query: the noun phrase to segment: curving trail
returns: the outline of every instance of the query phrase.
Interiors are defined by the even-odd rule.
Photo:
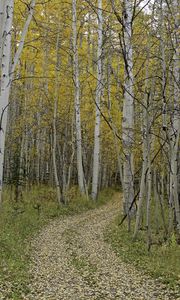
[[[107,205],[95,210],[71,217],[67,217],[62,220],[57,220],[53,222],[44,229],[41,232],[33,242],[33,252],[31,273],[32,279],[29,287],[31,292],[22,299],[31,300],[38,300],[98,300],[102,299],[107,300],[113,299],[126,300],[173,300],[171,292],[167,290],[165,286],[161,285],[150,278],[140,273],[130,266],[122,262],[111,249],[111,246],[104,242],[103,235],[103,231],[108,224],[117,215],[120,208],[120,194],[116,194],[112,202]]]

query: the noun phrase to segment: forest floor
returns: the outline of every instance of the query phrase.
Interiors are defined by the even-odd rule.
[[[30,273],[29,294],[22,296],[22,299],[47,300],[83,300],[87,299],[98,300],[102,299],[107,300],[114,299],[153,300],[180,299],[174,296],[173,292],[164,285],[142,273],[138,271],[131,265],[123,262],[115,253],[110,246],[104,239],[104,230],[112,220],[116,217],[120,210],[120,194],[116,193],[111,202],[97,209],[93,210],[73,216],[66,216],[61,219],[53,221],[42,230],[32,242],[32,260]]]

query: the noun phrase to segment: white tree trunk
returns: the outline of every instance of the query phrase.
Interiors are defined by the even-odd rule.
[[[9,101],[10,87],[10,74],[11,52],[11,39],[12,29],[13,19],[14,5],[14,1],[12,0],[7,0],[5,9],[6,13],[5,17],[4,34],[3,32],[4,37],[3,50],[2,54],[1,71],[1,81],[0,102],[0,121],[1,119],[0,126],[0,203],[1,201],[2,188],[3,178],[4,155],[5,137],[7,121],[7,110]]]
[[[113,123],[112,119],[111,110],[112,103],[111,102],[111,72],[112,68],[111,53],[111,49],[110,47],[108,51],[107,66],[107,84],[108,102],[108,113],[109,119],[111,123],[114,139],[114,143],[117,156],[119,173],[120,177],[121,187],[122,185],[122,190],[124,190],[123,187],[123,163],[122,156],[120,152],[119,143],[118,145],[117,131],[116,127]],[[109,37],[110,41],[110,45],[112,43],[111,39],[112,33],[110,29]]]
[[[150,135],[149,130],[150,132],[150,127],[149,110],[151,106],[152,89],[153,83],[151,86],[151,90],[149,90],[149,84],[148,80],[149,74],[149,47],[147,50],[146,76],[145,88],[144,92],[145,96],[144,95],[143,112],[143,127],[142,131],[143,141],[143,155],[142,170],[140,186],[139,198],[137,211],[136,216],[136,220],[133,239],[136,239],[140,225],[140,223],[142,211],[143,202],[147,184],[148,170],[148,156],[150,149]]]
[[[5,0],[1,0],[0,3],[0,69],[1,71],[2,63],[2,59],[3,43],[4,37],[3,32],[4,34],[5,16]]]
[[[54,171],[55,185],[56,185],[57,199],[60,206],[61,203],[61,193],[60,184],[58,176],[57,165],[56,157],[57,139],[57,132],[56,127],[57,115],[58,103],[59,85],[59,77],[60,61],[59,52],[60,36],[59,31],[57,36],[56,51],[56,73],[55,71],[56,75],[55,91],[54,104],[53,123],[53,134],[52,151],[53,165]]]
[[[19,59],[21,55],[23,48],[27,32],[33,16],[36,0],[32,0],[29,6],[28,16],[26,21],[24,25],[23,31],[22,32],[21,37],[18,48],[15,54],[12,64],[10,75],[13,76],[15,69],[19,61]]]
[[[161,181],[160,185],[161,189],[161,195],[159,196],[159,200],[161,209],[161,213],[164,227],[165,235],[166,238],[168,232],[167,228],[165,215],[164,208],[165,198],[164,183],[164,171],[161,176]]]
[[[10,89],[12,84],[13,74],[19,60],[23,47],[25,39],[28,29],[28,27],[32,18],[35,2],[35,0],[32,0],[29,11],[27,20],[24,26],[19,44],[19,46],[14,58],[13,63],[11,68],[11,40],[13,20],[14,6],[14,0],[7,0],[5,6],[4,27],[4,31],[3,35],[4,37],[2,51],[3,51],[1,67],[1,80],[0,103],[0,143],[0,203],[1,201],[2,188],[3,180],[3,173],[5,142],[5,138],[7,122],[7,110],[9,102]]]
[[[78,44],[77,35],[77,11],[76,0],[73,0],[72,3],[73,23],[72,21],[73,33],[73,64],[75,91],[75,114],[76,134],[77,154],[77,163],[78,179],[78,183],[80,191],[84,195],[86,190],[85,187],[85,181],[83,168],[82,153],[82,141],[81,126],[81,122],[80,101],[80,91],[79,70],[78,51],[78,47],[77,42]]]
[[[151,206],[150,208],[151,201],[152,183],[152,178],[151,165],[150,148],[150,144],[149,142],[148,157],[148,164],[147,181],[147,198],[146,215],[146,219],[147,237],[147,245],[148,251],[150,251],[151,243],[151,223],[150,216],[151,218],[150,212]]]
[[[124,10],[123,14],[124,32],[124,58],[125,72],[124,95],[123,114],[122,129],[123,133],[122,136],[124,152],[125,155],[124,160],[124,184],[123,182],[124,190],[124,209],[128,216],[129,221],[130,219],[129,207],[130,207],[134,197],[134,185],[133,183],[134,179],[133,154],[132,150],[133,146],[133,141],[134,135],[133,137],[134,121],[134,104],[133,85],[134,81],[133,74],[133,61],[132,38],[132,10],[133,12],[132,2],[128,0],[124,0]]]
[[[72,147],[71,151],[71,155],[68,169],[67,181],[66,190],[68,190],[70,188],[71,178],[73,166],[73,164],[75,153],[75,149],[74,134],[74,114],[72,119],[71,126],[71,149]]]
[[[147,106],[147,101],[143,108],[144,112],[143,117],[144,128],[143,129],[143,155],[142,172],[141,176],[140,189],[138,205],[136,217],[136,221],[134,233],[134,240],[137,236],[137,235],[139,228],[142,210],[143,201],[145,193],[147,179],[148,163],[148,154],[149,136],[149,126]]]
[[[96,98],[95,100],[96,104],[96,113],[95,120],[94,141],[94,145],[93,166],[92,187],[92,199],[94,200],[96,199],[98,194],[99,178],[100,158],[100,128],[101,118],[100,109],[102,90],[103,86],[102,85],[102,72],[102,54],[103,48],[102,50],[103,40],[103,23],[102,4],[102,0],[98,0],[98,40],[97,61],[97,77]]]
[[[178,197],[178,148],[180,136],[180,33],[179,29],[180,7],[179,2],[178,0],[174,0],[173,3],[174,8],[175,26],[175,37],[174,35],[175,43],[174,64],[174,114],[173,127],[174,135],[173,156],[173,166],[172,171],[174,179],[174,190],[173,188],[174,194],[174,199],[176,216],[177,228],[180,235],[180,205]]]
[[[179,65],[180,59],[180,49],[179,45],[180,41],[180,34],[178,29],[179,21],[179,6],[177,0],[173,0],[174,20],[175,24],[173,40],[174,46],[174,54],[173,61],[174,67],[173,71],[174,85],[174,107],[172,119],[172,127],[170,135],[171,135],[170,143],[171,153],[170,187],[170,201],[173,202],[175,209],[175,213],[178,231],[180,235],[180,206],[178,196],[178,149],[180,134],[180,98],[179,100],[180,90],[179,88],[180,84],[180,69]]]
[[[162,118],[162,122],[163,130],[165,130],[167,126],[167,111],[166,94],[166,84],[167,80],[166,75],[166,67],[165,52],[165,48],[164,33],[163,28],[164,30],[164,13],[163,4],[163,0],[161,0],[160,9],[161,13],[160,14],[160,25],[159,23],[160,31],[160,49],[162,60],[161,58],[162,76],[162,84],[161,82],[162,88],[162,97],[163,101]]]

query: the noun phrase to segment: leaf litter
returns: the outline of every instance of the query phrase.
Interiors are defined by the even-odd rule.
[[[122,300],[167,300],[180,299],[175,293],[164,285],[138,271],[132,266],[123,262],[113,251],[111,247],[104,239],[104,230],[108,225],[117,215],[120,210],[120,194],[116,194],[113,201],[100,208],[77,215],[53,221],[40,232],[32,242],[32,251],[29,288],[29,293],[25,295],[22,294],[22,299],[27,300],[100,300],[100,299],[109,300],[117,299]]]

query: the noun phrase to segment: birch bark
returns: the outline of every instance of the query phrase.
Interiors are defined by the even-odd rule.
[[[143,159],[142,172],[141,176],[140,189],[138,205],[136,217],[136,220],[134,234],[133,238],[136,239],[140,224],[142,209],[143,201],[145,193],[147,179],[148,165],[148,161],[149,141],[149,122],[148,107],[149,103],[148,102],[149,94],[147,94],[146,97],[147,99],[144,104],[143,109]]]
[[[59,31],[57,36],[56,51],[56,73],[55,93],[54,104],[53,123],[53,135],[52,150],[53,166],[54,170],[54,174],[55,182],[56,186],[57,198],[59,205],[61,204],[61,193],[60,184],[58,176],[57,165],[56,157],[57,139],[57,132],[56,127],[57,115],[58,101],[59,83],[59,73],[60,65],[59,48],[60,38]]]
[[[92,195],[91,195],[93,200],[96,200],[98,193],[99,180],[100,158],[100,127],[101,119],[100,108],[102,92],[102,87],[103,89],[102,82],[103,77],[102,72],[102,60],[103,32],[103,23],[102,4],[102,0],[98,0],[98,39],[97,60],[97,76],[96,97],[95,101],[96,105],[95,120],[94,141],[94,145],[93,162],[93,167],[92,188]]]
[[[0,112],[1,116],[0,125],[0,203],[1,201],[2,187],[3,179],[4,157],[5,134],[6,130],[7,120],[7,110],[9,98],[10,90],[10,74],[11,52],[11,33],[13,20],[14,2],[13,0],[7,0],[5,8],[6,13],[4,17],[5,22],[4,27],[4,39],[2,52],[1,73],[1,81],[0,102]]]
[[[133,85],[134,81],[133,74],[133,60],[132,37],[132,10],[133,12],[132,2],[128,0],[124,0],[123,23],[123,41],[124,47],[123,51],[124,59],[125,70],[124,93],[123,114],[122,129],[123,133],[122,136],[124,152],[125,155],[124,160],[124,184],[123,182],[124,189],[123,193],[124,197],[124,210],[126,214],[127,212],[129,223],[131,216],[132,212],[133,211],[129,212],[129,207],[130,207],[134,197],[134,187],[133,180],[134,182],[133,150],[133,144],[134,110],[134,104]]]
[[[12,66],[11,65],[11,39],[13,22],[14,4],[14,0],[7,0],[5,4],[4,28],[3,39],[2,57],[1,68],[1,80],[0,103],[0,115],[1,113],[0,120],[0,204],[1,202],[2,189],[3,179],[4,153],[5,149],[5,138],[7,122],[7,107],[8,109],[10,91],[13,77],[13,74],[19,60],[23,47],[25,39],[28,29],[33,13],[35,4],[35,0],[32,0],[30,6],[28,15],[27,20],[24,26],[18,48],[14,58]]]
[[[149,62],[150,50],[148,46],[147,49],[147,58],[145,74],[146,74],[146,78],[144,94],[145,94],[143,106],[143,127],[142,131],[143,143],[143,153],[142,172],[141,176],[140,189],[139,198],[136,216],[136,220],[133,239],[136,239],[140,225],[142,210],[143,202],[145,194],[147,194],[146,189],[147,187],[148,189],[148,178],[150,170],[149,169],[148,164],[150,164],[150,159],[151,141],[150,130],[152,121],[150,117],[150,109],[152,105],[153,92],[154,86],[154,79],[151,83],[151,87],[149,87]]]
[[[5,23],[4,25],[5,15],[5,0],[1,0],[0,3],[0,69],[1,71],[2,63],[2,54],[3,48],[4,32],[4,27]]]
[[[179,27],[179,4],[177,0],[173,0],[174,22],[174,34],[173,38],[174,48],[173,67],[174,89],[174,106],[172,120],[171,140],[170,142],[171,154],[170,187],[170,201],[174,200],[175,214],[178,231],[180,235],[180,205],[178,197],[178,149],[180,134],[180,102],[179,97],[180,91],[179,87],[180,83],[180,69],[179,65],[180,61],[179,56],[180,58],[180,34],[178,29]]]
[[[160,23],[160,50],[162,58],[161,60],[162,74],[162,93],[163,105],[162,116],[162,120],[163,130],[166,130],[167,126],[167,111],[166,94],[166,84],[167,80],[166,75],[166,68],[165,51],[164,34],[163,30],[164,22],[163,4],[163,1],[161,1],[161,6]]]
[[[174,184],[174,197],[176,216],[177,228],[180,235],[180,205],[178,197],[178,148],[180,136],[180,97],[179,99],[180,93],[180,34],[179,29],[180,7],[179,2],[178,0],[174,0],[173,2],[174,6],[175,26],[175,43],[174,64],[174,118],[173,122],[174,130],[174,137],[173,156],[174,164],[173,168]]]
[[[150,211],[151,196],[152,188],[152,178],[151,165],[150,148],[150,144],[149,142],[148,149],[148,164],[147,181],[147,194],[146,211],[146,219],[147,237],[147,245],[148,251],[150,251],[151,245],[151,223],[150,216],[151,218]]]
[[[80,191],[84,195],[86,191],[85,185],[85,181],[83,168],[82,153],[82,141],[81,126],[81,122],[80,101],[80,90],[79,69],[78,49],[77,32],[77,9],[76,0],[72,0],[72,8],[73,20],[72,24],[73,30],[73,67],[75,90],[75,114],[76,134],[76,138],[77,152],[76,150],[77,158],[77,163],[78,179],[78,183]]]

